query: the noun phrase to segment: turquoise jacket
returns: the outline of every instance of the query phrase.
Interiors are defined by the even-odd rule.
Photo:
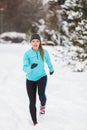
[[[23,59],[23,70],[26,74],[26,77],[28,80],[35,81],[39,80],[40,78],[46,75],[45,66],[44,62],[45,63],[46,63],[49,69],[49,72],[53,72],[54,71],[53,66],[52,64],[47,50],[44,49],[44,60],[43,62],[42,58],[40,54],[40,50],[39,49],[36,53],[31,47],[31,49],[25,52]],[[31,65],[34,63],[37,63],[38,64],[35,68],[31,69]]]

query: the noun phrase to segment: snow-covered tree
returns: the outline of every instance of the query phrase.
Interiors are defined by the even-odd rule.
[[[66,0],[64,4],[64,5],[61,6],[63,10],[62,11],[63,14],[62,19],[63,19],[61,29],[61,45],[68,46],[68,53],[74,52],[72,56],[71,54],[71,58],[69,62],[69,63],[74,65],[74,69],[76,65],[76,68],[78,63],[78,62],[82,64],[83,64],[83,68],[83,69],[80,70],[77,68],[77,71],[83,71],[85,67],[84,66],[86,66],[87,54],[87,17],[84,18],[83,12],[84,6],[83,8],[82,0]],[[76,61],[77,62],[72,62],[72,60]],[[73,50],[72,48],[71,46],[73,46]],[[75,70],[76,72],[76,69]]]
[[[45,11],[45,16],[43,20],[45,22],[40,23],[39,26],[39,33],[41,33],[42,34],[44,39],[45,39],[45,44],[58,45],[60,44],[60,36],[59,31],[60,33],[59,29],[60,31],[61,17],[59,12],[60,10],[58,3],[59,2],[52,0],[54,1],[49,1],[48,4],[44,5]]]

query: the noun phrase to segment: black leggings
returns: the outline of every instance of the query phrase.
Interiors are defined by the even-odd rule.
[[[46,98],[45,91],[47,80],[47,76],[45,76],[41,78],[37,81],[34,81],[26,80],[26,83],[27,91],[30,103],[29,106],[30,113],[33,121],[33,123],[37,123],[36,108],[36,91],[38,87],[38,93],[41,105],[41,106],[45,106],[46,102]]]

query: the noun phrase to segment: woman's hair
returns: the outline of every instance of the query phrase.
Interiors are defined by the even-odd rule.
[[[40,43],[39,47],[41,56],[43,61],[44,61],[44,50],[43,50],[41,42]]]

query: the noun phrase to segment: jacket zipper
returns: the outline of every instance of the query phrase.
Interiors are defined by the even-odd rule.
[[[37,58],[38,60],[38,52],[36,52]]]

